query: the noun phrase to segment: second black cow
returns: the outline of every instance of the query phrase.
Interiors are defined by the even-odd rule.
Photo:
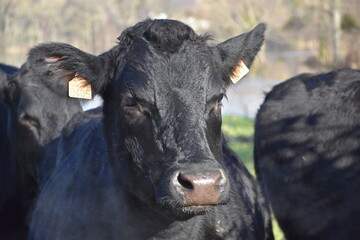
[[[360,107],[360,70],[345,69],[320,74],[302,74],[276,86],[267,96],[257,115],[255,137],[255,162],[257,173],[265,190],[275,215],[288,240],[300,239],[327,240],[358,239],[360,235]]]
[[[57,149],[57,139],[61,130],[70,118],[75,114],[82,111],[79,99],[72,99],[67,96],[67,81],[59,82],[48,82],[49,76],[43,72],[49,71],[53,66],[48,63],[52,60],[47,58],[38,59],[36,48],[30,51],[28,59],[20,69],[0,63],[0,239],[26,239],[28,230],[28,214],[32,208],[39,189],[39,185],[44,182],[56,162],[46,156],[53,156]],[[63,78],[72,78],[65,74]]]
[[[71,72],[88,81],[96,92],[101,93],[104,100],[103,112],[93,111],[77,116],[63,132],[56,161],[56,168],[41,193],[32,217],[31,239],[272,239],[270,217],[266,204],[255,180],[223,142],[221,131],[221,103],[231,79],[240,78],[240,69],[245,64],[249,67],[263,42],[265,27],[263,23],[250,32],[236,37],[212,47],[207,45],[208,37],[196,35],[191,28],[180,22],[172,20],[146,20],[124,31],[119,38],[119,44],[109,51],[97,57],[63,44],[45,44],[36,48],[44,57],[51,57],[59,64],[50,75],[55,81],[64,73]]]

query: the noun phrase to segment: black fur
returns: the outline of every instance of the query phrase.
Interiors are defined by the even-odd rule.
[[[33,56],[31,52],[28,59],[21,69],[7,67],[3,68],[7,73],[0,72],[0,140],[0,239],[26,239],[28,228],[28,214],[32,207],[37,194],[39,186],[47,177],[54,164],[51,159],[47,160],[46,156],[53,156],[57,146],[56,139],[64,125],[73,115],[81,110],[79,100],[68,99],[67,95],[54,93],[55,88],[44,83],[49,79],[38,76],[38,71],[43,71],[47,68],[46,64],[34,66],[30,62]]]
[[[221,129],[221,99],[229,82],[222,80],[223,63],[229,63],[225,53],[220,60],[219,47],[211,47],[206,44],[207,36],[198,36],[187,26],[175,20],[146,20],[124,31],[119,38],[119,45],[95,59],[75,49],[54,70],[53,75],[63,71],[80,72],[71,64],[76,60],[82,70],[81,75],[94,85],[104,99],[103,114],[84,113],[72,121],[64,131],[60,143],[56,169],[42,191],[33,214],[31,239],[186,239],[272,239],[272,233],[268,210],[256,182],[222,140]],[[171,177],[177,171],[193,171],[199,173],[222,169],[228,180],[218,204],[199,212],[195,206],[185,206],[183,198],[171,186]],[[255,56],[263,41],[263,34],[259,34],[256,47],[245,40],[254,40],[251,33],[238,38],[238,48],[253,46],[247,50],[239,50]],[[39,51],[48,57],[47,50],[39,46]],[[95,75],[91,67],[102,66]],[[235,40],[224,45],[237,45]],[[227,49],[222,47],[224,54]]]
[[[0,70],[4,73],[9,77],[11,78],[12,77],[18,73],[19,69],[18,67],[13,66],[2,63],[0,63]]]
[[[268,94],[257,115],[255,139],[255,162],[257,174],[261,181],[276,217],[285,234],[287,239],[312,239],[323,240],[357,239],[360,234],[360,190],[360,163],[359,159],[360,139],[360,70],[343,69],[321,74],[302,74],[278,85]]]

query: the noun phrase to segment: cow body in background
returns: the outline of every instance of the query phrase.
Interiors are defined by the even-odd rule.
[[[7,74],[8,78],[9,77],[15,76],[19,71],[19,68],[18,68],[14,66],[9,65],[2,63],[0,63],[0,71],[1,71],[6,74]]]
[[[4,215],[4,209],[9,208],[4,205],[5,200],[11,193],[15,187],[14,185],[16,181],[14,178],[15,166],[12,162],[13,160],[13,153],[11,149],[10,139],[8,135],[7,125],[10,120],[9,111],[9,107],[4,101],[7,94],[8,94],[6,90],[9,81],[19,70],[18,68],[6,64],[0,63],[0,127],[0,181],[1,185],[0,190],[0,216]],[[0,222],[1,226],[6,225],[1,220]],[[9,219],[8,222],[12,222]],[[2,236],[0,233],[0,237]]]
[[[297,76],[278,85],[268,94],[257,115],[255,138],[255,162],[257,174],[261,181],[276,217],[288,240],[297,239],[357,239],[360,235],[360,100],[360,70],[344,69],[322,74],[305,74]]]
[[[26,239],[28,228],[28,214],[38,192],[39,184],[46,179],[54,165],[54,161],[46,157],[55,155],[57,145],[56,140],[67,121],[76,113],[82,111],[79,100],[67,98],[66,82],[61,83],[47,82],[47,76],[38,74],[39,69],[46,70],[48,60],[40,61],[36,57],[36,51],[30,51],[28,61],[19,69],[4,64],[0,64],[0,191],[0,239]]]
[[[231,77],[238,78],[238,66],[243,63],[250,66],[263,41],[265,26],[260,25],[252,31],[212,47],[206,44],[207,36],[197,36],[188,26],[174,20],[147,20],[125,30],[119,38],[119,44],[109,51],[96,57],[64,44],[39,45],[38,50],[45,56],[64,59],[60,65],[54,68],[52,78],[61,78],[62,72],[77,73],[79,77],[86,79],[95,91],[101,94],[104,100],[103,113],[93,111],[81,114],[74,118],[63,131],[59,144],[59,150],[56,160],[56,168],[42,190],[32,216],[31,239],[271,239],[272,235],[268,209],[256,182],[243,165],[223,143],[221,132],[221,102]]]

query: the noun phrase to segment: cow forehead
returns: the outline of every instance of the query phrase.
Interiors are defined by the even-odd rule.
[[[164,98],[171,98],[175,92],[177,96],[183,95],[189,98],[194,98],[198,99],[202,97],[204,101],[205,99],[219,93],[223,89],[223,84],[216,63],[209,47],[204,44],[198,44],[188,41],[183,44],[178,51],[171,53],[163,53],[157,52],[149,46],[143,43],[142,47],[138,42],[137,47],[128,53],[126,66],[124,70],[125,74],[125,83],[134,94],[156,96],[157,99]]]

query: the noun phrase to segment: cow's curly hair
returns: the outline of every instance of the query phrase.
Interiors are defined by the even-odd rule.
[[[172,53],[177,51],[183,43],[183,42],[188,40],[192,41],[205,42],[211,38],[210,34],[198,35],[196,34],[191,27],[179,21],[166,19],[167,20],[159,19],[147,19],[147,20],[140,22],[135,25],[124,30],[118,38],[120,46],[124,47],[128,47],[136,38],[142,38],[149,42],[153,47],[163,52],[168,52]]]

